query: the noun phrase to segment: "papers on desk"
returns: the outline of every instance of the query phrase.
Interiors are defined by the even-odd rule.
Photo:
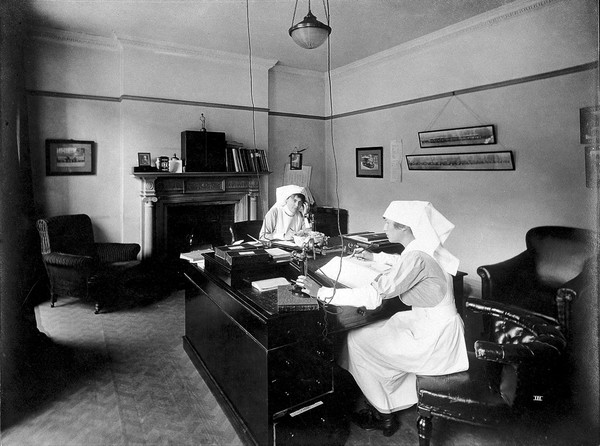
[[[296,244],[295,242],[286,240],[273,239],[271,242],[272,246],[279,246],[297,249],[299,248]]]
[[[373,261],[361,260],[355,257],[346,257],[342,258],[337,256],[316,271],[324,275],[332,280],[336,280],[340,283],[351,288],[369,285],[373,281],[380,275],[388,271],[392,266],[379,263]],[[341,265],[341,273],[340,270],[340,263]],[[337,277],[339,272],[339,279]]]
[[[274,261],[278,263],[290,261],[291,259],[291,253],[283,249],[275,247],[276,248],[266,248],[265,251],[267,251],[271,256]]]
[[[188,252],[180,254],[180,259],[182,259],[195,264],[202,269],[204,269],[204,258],[203,254],[215,252],[212,248],[203,249],[195,250]]]

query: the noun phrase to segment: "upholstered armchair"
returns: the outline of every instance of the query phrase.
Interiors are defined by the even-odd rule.
[[[561,288],[567,288],[577,293],[585,281],[580,276],[586,264],[595,254],[596,233],[590,230],[558,226],[541,226],[530,229],[525,235],[526,250],[512,258],[495,264],[481,266],[476,270],[482,281],[482,298],[518,306],[557,319],[562,318],[557,303],[557,291]],[[565,325],[569,321],[564,320]]]
[[[121,274],[139,263],[136,259],[140,249],[139,244],[129,243],[100,243],[94,242],[93,228],[90,217],[84,214],[58,216],[37,220],[37,228],[40,236],[42,257],[49,278],[51,297],[51,304],[53,308],[59,294],[78,297],[90,297],[96,300],[95,313],[99,312],[107,295],[107,285],[114,285],[118,280]]]
[[[242,221],[233,223],[230,227],[230,231],[232,238],[232,242],[239,240],[248,241],[253,241],[252,237],[258,240],[263,221],[261,218],[260,220],[254,220]]]
[[[419,417],[417,422],[420,446],[428,446],[432,433],[432,418],[436,417],[478,425],[501,426],[520,422],[536,415],[542,417],[557,395],[556,389],[560,387],[563,381],[560,376],[563,353],[566,345],[565,337],[557,326],[529,311],[497,302],[468,298],[465,309],[497,319],[500,323],[492,324],[493,331],[487,333],[487,339],[475,341],[474,352],[469,352],[469,370],[462,372],[439,376],[417,376],[418,403],[417,408]]]

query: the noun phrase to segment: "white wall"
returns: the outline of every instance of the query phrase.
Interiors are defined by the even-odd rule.
[[[32,92],[29,97],[30,127],[35,193],[40,214],[47,216],[70,213],[88,213],[93,220],[97,240],[140,242],[140,221],[141,217],[140,182],[132,174],[132,169],[137,163],[137,152],[150,152],[152,157],[180,155],[180,135],[183,130],[200,130],[200,113],[205,115],[207,130],[225,132],[227,139],[253,147],[255,129],[257,147],[268,149],[268,71],[275,61],[253,58],[253,98],[249,94],[250,84],[247,60],[237,56],[148,42],[103,39],[77,34],[36,30],[30,40],[27,55],[27,88]],[[97,150],[96,176],[45,176],[45,139],[74,139],[95,141]],[[262,178],[261,185],[263,192],[259,212],[266,211],[268,200],[268,178]],[[252,99],[257,110],[253,116],[251,111]]]
[[[368,63],[342,68],[333,75],[333,96],[335,114],[360,112],[333,120],[339,174],[340,206],[349,210],[349,231],[382,228],[381,215],[391,200],[423,200],[431,202],[457,226],[446,246],[461,259],[460,269],[468,273],[466,280],[475,295],[479,294],[480,282],[476,274],[477,266],[506,259],[524,250],[524,232],[536,225],[565,225],[589,228],[596,227],[595,190],[585,187],[584,148],[579,143],[579,109],[595,104],[596,69],[461,95],[374,111],[369,108],[552,71],[593,62],[596,56],[595,14],[590,14],[591,1],[576,0],[568,2],[550,2],[547,6],[507,12],[505,17],[489,17],[489,23],[479,23],[470,29],[463,24],[409,48],[399,48],[374,58]],[[390,145],[391,140],[402,140],[404,154],[419,154],[510,150],[514,153],[516,170],[472,172],[408,171],[403,159],[402,181],[391,182]],[[469,126],[491,123],[496,126],[498,145],[420,149],[418,141],[418,131]],[[355,178],[355,147],[384,146],[384,179]],[[328,146],[327,155],[328,200],[334,202],[332,151]],[[520,7],[534,2],[518,2]]]
[[[325,136],[325,126],[322,112],[324,105],[324,98],[322,94],[324,86],[324,79],[322,74],[306,70],[292,69],[277,66],[270,70],[269,81],[269,144],[271,151],[270,163],[273,173],[270,178],[269,187],[269,203],[273,204],[275,200],[275,189],[284,183],[283,175],[285,164],[289,162],[289,154],[296,149],[306,149],[303,153],[303,165],[311,166],[312,170],[310,189],[318,205],[326,205],[326,199]]]

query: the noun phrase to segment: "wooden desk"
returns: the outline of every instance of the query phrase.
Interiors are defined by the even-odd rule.
[[[192,264],[184,264],[184,274],[186,279],[184,349],[215,395],[245,444],[273,445],[275,423],[292,412],[320,401],[326,402],[333,393],[334,341],[337,335],[346,331],[390,316],[397,311],[409,309],[397,299],[387,300],[378,310],[359,312],[353,307],[326,307],[332,310],[325,313],[322,305],[319,310],[278,314],[276,302],[276,292],[258,293],[251,286],[251,281],[280,276],[293,280],[299,275],[300,267],[294,263],[274,265],[266,269],[227,271],[215,261],[213,255],[207,255],[205,271]],[[309,262],[309,275],[323,283],[324,278],[316,276],[313,271],[327,259]]]

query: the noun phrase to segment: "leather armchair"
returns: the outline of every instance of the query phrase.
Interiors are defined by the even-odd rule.
[[[100,311],[102,304],[102,298],[106,291],[96,292],[105,285],[115,282],[124,271],[138,264],[137,257],[140,250],[140,245],[133,243],[100,243],[94,242],[93,228],[90,217],[84,214],[57,216],[38,220],[36,226],[40,236],[42,257],[49,278],[51,297],[51,308],[56,303],[58,295],[66,295],[79,297],[94,297],[96,301],[96,314]]]
[[[565,337],[557,326],[529,311],[497,302],[468,298],[466,302],[466,309],[499,320],[485,340],[475,341],[474,352],[469,352],[469,371],[439,376],[417,376],[417,386],[418,398],[417,409],[419,417],[417,422],[420,446],[428,446],[431,438],[433,416],[478,425],[503,425],[522,421],[525,414],[543,413],[557,395],[556,388],[560,386],[562,381],[558,376],[561,370],[562,358],[566,343]]]
[[[250,241],[254,240],[249,236],[251,236],[257,239],[259,238],[261,228],[263,223],[262,219],[258,220],[254,220],[242,221],[233,223],[230,227],[230,232],[232,236],[232,242],[239,240]]]
[[[518,306],[556,319],[560,317],[556,298],[559,288],[569,288],[576,293],[585,282],[581,276],[585,265],[595,252],[596,235],[594,231],[584,229],[558,226],[541,226],[530,229],[525,236],[526,250],[514,257],[499,263],[477,267],[477,272],[482,282],[482,298]]]

